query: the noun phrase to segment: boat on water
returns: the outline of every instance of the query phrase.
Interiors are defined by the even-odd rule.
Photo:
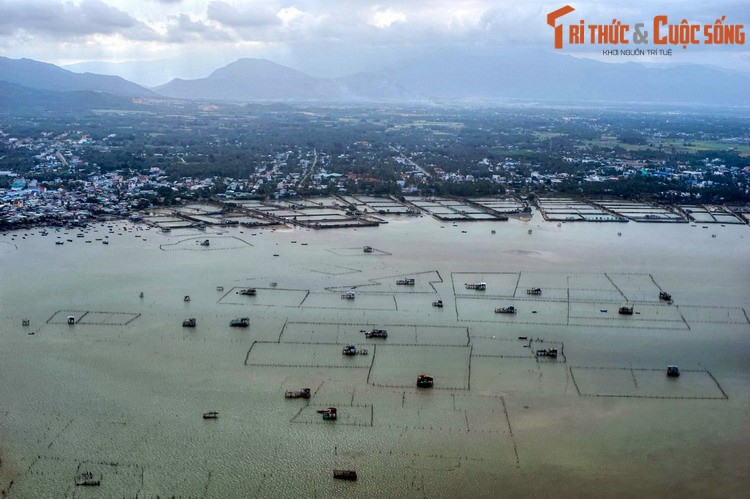
[[[548,349],[542,349],[536,350],[535,354],[536,354],[537,357],[544,357],[557,358],[558,354],[558,350],[555,348],[550,348]]]
[[[211,411],[207,412],[202,415],[203,419],[217,419],[219,414],[218,412],[214,411]]]
[[[341,299],[352,300],[356,299],[355,298],[355,294],[353,291],[349,291],[342,294],[341,295]]]
[[[352,470],[333,470],[333,477],[336,479],[355,481],[357,480],[357,475],[356,471]]]
[[[75,481],[75,486],[99,486],[101,482],[100,477],[95,476],[92,472],[88,471],[84,471],[76,476]]]
[[[365,349],[357,349],[355,345],[347,345],[349,346],[345,346],[342,350],[342,355],[348,356],[363,355],[367,355],[369,350]]]
[[[210,241],[207,239],[206,239],[200,243],[200,245],[206,247],[210,246]]]
[[[256,288],[245,288],[247,289],[243,289],[238,292],[240,295],[249,296],[256,296],[257,292]]]
[[[363,251],[365,253],[371,253],[373,252],[373,248],[370,246],[364,246]]]
[[[486,283],[484,282],[479,282],[475,283],[465,283],[465,288],[468,289],[482,290],[486,290]]]
[[[432,388],[434,383],[433,377],[423,373],[417,376],[417,380],[416,384],[418,388]]]
[[[440,298],[439,300],[433,301],[432,304],[433,307],[442,308],[443,308],[443,302]]]
[[[62,245],[65,243],[62,241],[56,241],[55,244],[58,245]]]
[[[311,388],[302,388],[301,390],[291,391],[285,391],[285,398],[300,398],[309,399],[311,396]]]
[[[382,338],[384,339],[388,337],[388,335],[387,330],[383,329],[373,329],[364,333],[366,338]]]
[[[505,307],[500,307],[495,309],[495,313],[506,314],[514,314],[518,311],[517,310],[514,306],[509,306]]]
[[[337,420],[337,409],[334,407],[328,407],[330,408],[318,410],[317,412],[322,415],[322,419],[325,420],[330,420],[332,421]]]
[[[413,286],[415,285],[415,279],[413,278],[406,278],[404,279],[400,279],[396,281],[397,286],[398,285],[402,285]]]
[[[249,326],[249,318],[247,317],[242,317],[244,318],[239,318],[231,320],[230,322],[230,326],[233,327],[238,327],[245,328]]]
[[[671,294],[668,293],[664,291],[659,292],[659,296],[660,300],[667,301],[671,301],[672,299]]]
[[[622,315],[633,315],[634,311],[634,307],[630,306],[631,307],[625,306],[623,306],[619,308],[618,313]]]
[[[528,289],[526,291],[527,294],[532,295],[540,295],[543,293],[542,292],[541,288],[535,287]]]
[[[678,366],[674,365],[670,365],[666,367],[668,368],[667,369],[666,373],[668,377],[679,377],[680,375],[680,371]]]
[[[182,327],[195,328],[197,323],[196,318],[191,318],[184,320],[182,323]]]

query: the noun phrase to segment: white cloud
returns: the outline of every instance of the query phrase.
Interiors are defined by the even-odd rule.
[[[380,28],[386,28],[390,26],[394,23],[402,23],[406,21],[406,15],[402,12],[397,11],[391,8],[381,9],[375,8],[371,14],[369,23],[374,26]]]
[[[35,57],[47,60],[99,58],[110,59],[125,49],[136,58],[139,52],[151,56],[195,58],[196,53],[242,54],[242,49],[261,57],[266,49],[268,56],[304,54],[304,58],[338,57],[349,62],[361,58],[365,67],[368,58],[383,60],[390,54],[420,54],[446,47],[460,48],[529,45],[551,50],[552,31],[546,24],[545,14],[569,2],[576,10],[570,18],[606,23],[615,18],[628,22],[641,22],[663,13],[678,22],[684,17],[704,24],[726,14],[728,22],[750,25],[750,13],[744,0],[718,0],[710,3],[669,0],[630,0],[625,4],[611,0],[591,0],[552,2],[545,0],[375,0],[121,0],[0,0],[0,50],[9,57]],[[718,61],[747,61],[747,45],[730,51],[719,47],[712,51]],[[682,61],[689,62],[694,55],[681,53]]]

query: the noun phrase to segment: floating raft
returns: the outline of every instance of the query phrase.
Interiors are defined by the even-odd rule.
[[[357,480],[357,475],[356,471],[352,470],[333,470],[333,477],[336,479],[355,481]]]

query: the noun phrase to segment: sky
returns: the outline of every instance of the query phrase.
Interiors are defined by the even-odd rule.
[[[567,4],[563,1],[457,0],[171,0],[0,0],[0,55],[13,58],[25,57],[61,65],[92,61],[118,62],[131,61],[161,61],[161,74],[197,78],[240,57],[266,58],[318,76],[338,76],[385,67],[442,51],[507,50],[524,46],[553,52],[553,29],[546,24],[546,14]],[[627,23],[650,22],[655,15],[666,14],[676,25],[683,18],[692,23],[708,24],[725,15],[725,24],[750,25],[750,8],[747,0],[692,1],[688,0],[647,0],[609,1],[588,0],[566,2],[577,10],[568,19],[606,24],[615,18]],[[724,46],[677,48],[671,57],[641,57],[635,61],[662,64],[689,63],[710,64],[750,73],[750,39],[741,47]],[[603,56],[600,47],[564,48],[565,53],[619,63],[626,59]]]

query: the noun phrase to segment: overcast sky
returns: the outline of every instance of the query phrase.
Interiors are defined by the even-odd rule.
[[[553,31],[546,23],[546,13],[565,5],[566,1],[452,0],[383,0],[372,2],[365,0],[0,0],[0,54],[12,58],[26,57],[62,65],[92,60],[114,62],[170,59],[201,74],[243,56],[267,58],[318,75],[339,75],[386,66],[392,62],[447,49],[463,50],[505,48],[532,46],[551,51]],[[588,0],[567,2],[577,10],[568,17],[607,24],[615,17],[627,23],[650,22],[654,15],[665,14],[676,24],[683,18],[696,23],[713,23],[716,17],[727,16],[725,22],[750,25],[750,5],[747,0],[690,1],[686,0],[647,0],[609,1]],[[671,62],[709,63],[750,72],[749,39],[744,46],[732,49],[723,47],[676,49]],[[601,58],[601,48],[589,49],[585,55]]]

